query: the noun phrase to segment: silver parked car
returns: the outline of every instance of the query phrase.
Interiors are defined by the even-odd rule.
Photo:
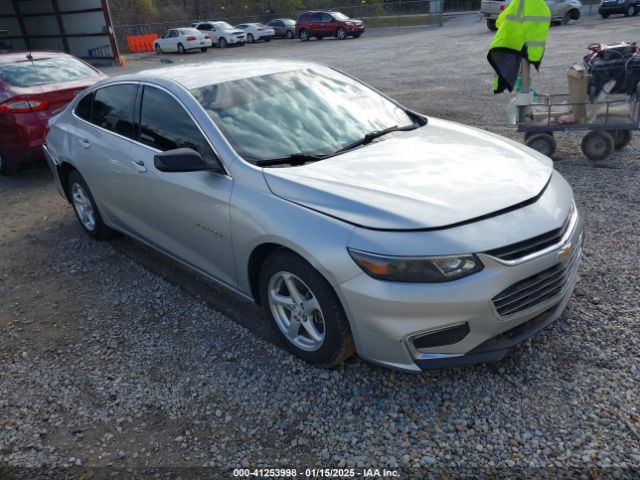
[[[282,61],[235,61],[171,67],[107,79],[85,91],[52,120],[45,151],[59,191],[72,205],[84,231],[99,241],[118,231],[145,243],[263,306],[266,317],[291,351],[307,361],[325,366],[337,365],[357,351],[362,358],[389,367],[414,370],[502,358],[508,349],[560,317],[574,288],[581,254],[582,224],[569,186],[548,158],[516,142],[473,128],[415,113],[344,73],[317,64]]]
[[[551,11],[552,24],[567,24],[572,20],[578,20],[580,17],[580,9],[582,6],[581,0],[544,0]],[[482,0],[480,12],[480,16],[485,19],[489,30],[497,31],[496,21],[501,12],[511,3],[511,0]]]

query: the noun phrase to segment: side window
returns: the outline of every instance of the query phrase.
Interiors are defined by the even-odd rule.
[[[169,38],[170,34],[170,33],[169,29],[168,31],[165,31],[161,38],[164,39]]]
[[[172,30],[170,36],[172,38],[178,37],[179,35],[178,31],[176,30]]]
[[[93,97],[93,93],[90,93],[83,98],[79,101],[75,108],[75,114],[79,117],[86,121],[91,122],[92,105]]]
[[[320,13],[316,13],[311,16],[310,21],[315,22],[321,22],[322,20],[322,14]]]
[[[134,124],[133,120],[135,103],[138,86],[133,84],[108,86],[98,90],[94,94],[94,98],[92,110],[92,123],[96,125],[111,131],[130,138],[134,138]]]
[[[333,21],[333,17],[332,17],[328,14],[322,14],[322,22],[325,23],[329,23]]]
[[[219,165],[216,157],[208,143],[194,122],[181,104],[170,95],[156,88],[146,86],[144,89],[141,108],[140,129],[140,142],[156,149],[164,151],[180,148],[190,148],[200,153],[205,161],[213,165]]]

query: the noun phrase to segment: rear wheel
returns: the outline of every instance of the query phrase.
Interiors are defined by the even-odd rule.
[[[177,47],[178,49],[178,53],[183,55],[186,54],[186,50],[184,46],[180,43],[179,43]]]
[[[91,237],[97,240],[105,240],[113,236],[114,231],[104,224],[91,193],[86,183],[82,177],[77,171],[73,171],[69,176],[68,185],[68,190],[74,210],[81,226],[86,233]]]
[[[309,32],[305,30],[301,30],[299,34],[299,37],[301,41],[305,42],[309,40],[310,38]]]
[[[355,353],[355,348],[346,314],[333,288],[317,270],[302,258],[290,251],[277,251],[265,260],[260,272],[260,295],[265,314],[288,350],[308,362],[325,367],[333,367],[343,362]]]
[[[624,148],[631,142],[632,136],[632,130],[611,130],[607,133],[611,134],[614,140],[614,147],[616,150],[620,150]]]
[[[342,27],[339,27],[336,31],[335,37],[339,40],[343,40],[347,39],[347,34],[346,30]]]
[[[208,47],[204,47],[200,48],[200,49],[202,53],[206,53],[208,49]]]
[[[18,171],[18,164],[8,159],[6,155],[0,152],[0,175],[5,176],[9,176]]]
[[[292,39],[294,38],[294,34],[291,30],[287,30],[285,36],[288,39]]]
[[[157,54],[161,54],[163,53],[161,48],[159,44],[156,44],[155,46],[155,50]]]
[[[561,20],[562,25],[568,25],[572,17],[571,16],[570,12],[568,12],[564,14]]]
[[[487,19],[486,21],[488,29],[491,31],[496,31],[498,30],[495,19]]]
[[[604,19],[607,19],[608,18],[610,14],[606,13],[601,13],[601,17]]]
[[[591,131],[585,135],[581,143],[581,147],[583,152],[590,160],[597,161],[606,159],[613,151],[615,147],[614,137],[609,133],[605,131]]]
[[[226,48],[228,45],[228,43],[225,38],[220,38],[218,42],[219,47],[222,48]]]
[[[551,157],[555,153],[556,147],[556,141],[551,133],[535,133],[525,135],[525,144],[531,148],[549,157]]]

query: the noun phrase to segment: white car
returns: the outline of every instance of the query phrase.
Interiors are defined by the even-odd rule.
[[[544,0],[550,10],[552,18],[551,23],[566,25],[572,20],[578,20],[580,17],[580,10],[583,4],[578,0]],[[486,20],[488,29],[492,31],[497,31],[496,21],[501,12],[511,3],[511,0],[481,0],[480,16]]]
[[[239,29],[245,32],[246,40],[249,43],[255,43],[256,41],[263,40],[268,43],[275,35],[275,30],[272,28],[260,23],[246,23],[244,24],[238,24],[235,28]]]
[[[209,35],[214,45],[223,48],[232,45],[244,45],[245,41],[245,33],[241,30],[233,27],[226,22],[220,21],[206,21],[204,22],[196,23],[192,26],[198,30]]]
[[[154,49],[159,54],[169,52],[177,52],[184,55],[189,50],[198,49],[205,53],[208,48],[212,46],[212,40],[208,35],[194,28],[176,28],[167,30],[160,38],[154,41]]]

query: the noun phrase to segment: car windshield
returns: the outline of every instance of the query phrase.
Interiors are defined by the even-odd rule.
[[[345,15],[340,12],[332,12],[332,14],[336,20],[342,21],[349,20],[351,18]]]
[[[72,57],[38,59],[31,62],[26,60],[15,63],[0,65],[0,78],[11,85],[18,87],[30,87],[50,84],[67,82],[95,77],[98,75],[96,71],[82,62]]]
[[[232,30],[234,29],[229,23],[225,22],[216,22],[214,25],[218,28],[222,29],[223,30]]]
[[[193,89],[192,93],[229,140],[239,154],[249,161],[254,162],[282,158],[298,154],[323,156],[331,155],[368,134],[392,127],[404,127],[413,125],[413,120],[402,108],[364,85],[331,69],[322,66],[232,81]]]

